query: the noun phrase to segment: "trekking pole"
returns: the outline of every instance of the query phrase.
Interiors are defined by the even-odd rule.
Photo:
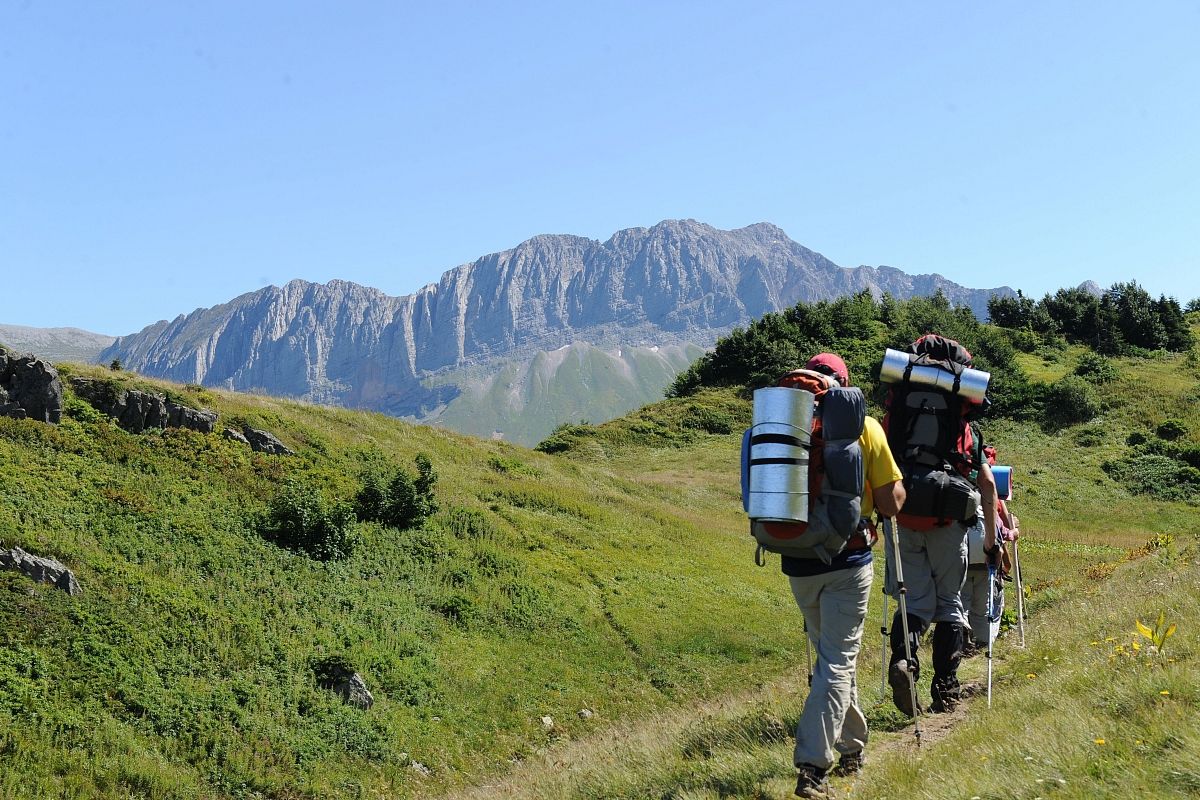
[[[1015,576],[1016,587],[1018,594],[1018,617],[1019,647],[1026,648],[1024,619],[1025,615],[1023,598],[1024,598],[1022,575],[1019,559],[1018,540],[1014,539],[1012,543],[1013,547],[1013,565]]]
[[[992,701],[993,659],[993,646],[994,638],[992,625],[995,614],[995,585],[996,569],[989,559],[987,570],[988,574],[988,600],[986,616],[988,631],[987,664],[987,708],[991,709]]]
[[[881,698],[886,697],[887,687],[887,671],[889,644],[889,630],[887,626],[888,620],[888,604],[889,596],[886,591],[886,577],[887,569],[885,560],[885,575],[883,599],[883,606],[880,631],[882,636],[881,659]]]
[[[804,633],[808,684],[811,689],[813,681],[813,668],[810,649],[810,641],[808,631],[807,622],[804,623]]]
[[[914,731],[918,748],[921,742],[921,732],[919,724],[919,718],[921,711],[917,701],[917,693],[913,663],[913,658],[907,614],[906,594],[907,590],[903,577],[898,530],[895,518],[891,517],[887,520],[893,547],[898,599],[904,642],[906,661],[905,667],[908,674],[912,706],[914,714]]]

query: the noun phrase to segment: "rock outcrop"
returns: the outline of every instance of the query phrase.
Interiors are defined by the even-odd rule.
[[[331,659],[318,666],[318,682],[321,687],[332,691],[341,697],[344,703],[364,710],[373,707],[374,699],[362,676],[341,660]]]
[[[122,387],[110,381],[81,377],[71,377],[70,382],[75,394],[103,413],[114,418],[122,429],[135,433],[139,433],[149,428],[181,427],[204,433],[213,433],[218,414],[208,410],[191,408],[174,402],[161,395]]]
[[[282,443],[278,438],[269,432],[244,426],[242,439],[256,452],[272,455],[278,455],[293,456],[295,452]]]
[[[60,423],[63,403],[63,387],[57,371],[53,365],[30,354],[17,355],[0,347],[0,416],[27,418],[54,424]]]
[[[58,560],[36,556],[28,553],[19,547],[15,547],[7,551],[0,551],[0,568],[20,571],[33,580],[39,582],[53,585],[70,595],[82,595],[82,590],[73,572]]]

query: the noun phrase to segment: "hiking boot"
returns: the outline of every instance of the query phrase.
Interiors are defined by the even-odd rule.
[[[832,774],[839,777],[844,777],[858,774],[862,769],[864,761],[863,750],[854,753],[842,754],[836,767],[832,770]]]
[[[888,675],[888,681],[892,691],[893,704],[903,713],[910,717],[915,717],[916,710],[913,706],[913,694],[911,681],[915,682],[919,675],[919,665],[914,665],[915,668],[911,677],[908,668],[908,662],[902,658],[891,663]]]
[[[958,705],[962,698],[962,692],[957,678],[953,676],[940,677],[935,676],[932,685],[932,701],[931,710],[935,713],[947,713],[953,711]]]
[[[814,800],[831,800],[832,796],[826,778],[826,771],[813,765],[803,764],[798,767],[798,775],[795,796],[803,798],[810,798]]]

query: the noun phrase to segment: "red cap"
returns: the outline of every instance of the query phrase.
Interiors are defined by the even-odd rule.
[[[819,353],[808,361],[805,368],[811,370],[829,374],[836,378],[842,386],[849,386],[848,368],[842,358],[834,353]]]

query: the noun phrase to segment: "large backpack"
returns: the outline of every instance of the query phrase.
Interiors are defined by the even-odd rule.
[[[790,436],[779,433],[775,424],[762,424],[751,427],[744,434],[742,452],[742,494],[745,511],[752,513],[750,497],[755,488],[756,468],[767,466],[807,466],[806,480],[801,469],[793,469],[790,490],[807,496],[807,510],[801,514],[751,518],[751,534],[757,542],[756,560],[761,566],[763,550],[792,557],[819,559],[826,563],[845,548],[847,542],[858,530],[864,481],[862,452],[858,441],[865,425],[866,403],[860,388],[842,387],[830,376],[810,370],[795,370],[783,376],[776,385],[813,395],[812,425],[808,431],[793,431]],[[793,458],[760,458],[755,451],[777,444],[790,449]]]
[[[975,519],[980,503],[979,494],[974,482],[979,465],[978,450],[968,416],[979,406],[965,402],[959,394],[933,385],[902,380],[892,385],[887,397],[884,426],[891,450],[904,476],[906,500],[897,518],[900,523],[915,530],[926,530],[955,521],[970,522]],[[908,347],[912,366],[931,366],[945,370],[957,377],[974,362],[968,350],[954,340],[931,334],[922,337]]]

